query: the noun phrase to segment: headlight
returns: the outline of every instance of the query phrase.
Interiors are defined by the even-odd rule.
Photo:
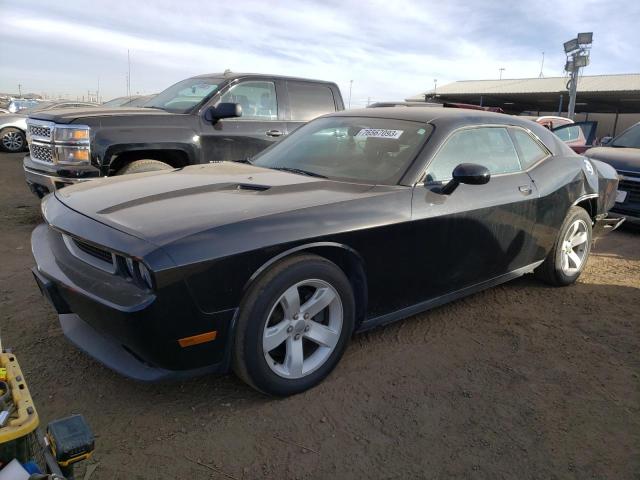
[[[140,262],[138,262],[138,264],[140,275],[147,287],[151,289],[153,288],[153,283],[152,279],[151,274],[144,264]]]
[[[89,127],[84,126],[78,127],[73,127],[61,126],[57,125],[55,129],[55,135],[54,139],[56,142],[75,143],[89,143]]]
[[[90,155],[89,146],[85,146],[75,147],[65,146],[60,146],[56,147],[56,156],[58,164],[70,164],[89,163],[90,159]]]
[[[129,257],[125,257],[125,263],[128,276],[139,283],[143,284],[150,289],[154,288],[153,287],[153,282],[152,277],[150,272],[144,264],[140,261],[135,260]]]

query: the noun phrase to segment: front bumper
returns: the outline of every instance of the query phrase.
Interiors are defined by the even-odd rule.
[[[80,169],[59,168],[55,165],[47,165],[38,162],[34,162],[28,154],[23,160],[23,168],[25,175],[25,179],[31,191],[40,198],[44,197],[47,194],[64,187],[75,183],[82,182],[98,178],[100,175],[98,169],[91,167],[84,167]]]
[[[39,225],[32,234],[32,249],[37,265],[33,272],[37,284],[43,294],[56,309],[63,331],[70,341],[95,359],[121,374],[142,381],[177,379],[214,372],[221,373],[228,371],[230,362],[230,340],[236,309],[210,313],[199,311],[194,305],[184,283],[179,281],[163,287],[157,292],[143,291],[117,275],[101,271],[72,256],[60,240],[61,234],[47,225]],[[182,348],[178,340],[216,329],[217,335],[214,341]],[[108,228],[96,222],[95,229]],[[75,215],[71,210],[68,216]]]

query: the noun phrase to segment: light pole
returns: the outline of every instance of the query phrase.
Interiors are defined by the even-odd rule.
[[[434,95],[433,93],[434,98],[436,97],[437,87],[437,81],[439,80],[435,79],[434,80]]]
[[[352,90],[353,80],[350,80],[349,96],[348,103],[348,108],[352,107],[351,106],[351,104]]]
[[[19,95],[20,99],[22,97],[21,90],[21,84],[18,84]]]
[[[499,70],[499,80],[503,79],[502,78],[503,71],[507,69],[503,67],[500,67]]]
[[[577,85],[580,69],[589,65],[590,50],[593,38],[593,32],[586,32],[577,34],[577,37],[564,43],[564,49],[567,59],[565,66],[565,71],[569,72],[569,80],[566,87],[569,92],[569,101],[567,117],[572,120],[574,119],[577,93]]]

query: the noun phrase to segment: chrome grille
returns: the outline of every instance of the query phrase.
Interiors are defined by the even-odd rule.
[[[39,137],[44,138],[51,138],[51,134],[52,130],[51,127],[31,124],[29,126],[29,133],[30,135]]]
[[[46,163],[53,163],[53,157],[54,151],[52,146],[48,145],[44,145],[35,143],[31,143],[29,147],[30,151],[30,155],[33,160]]]

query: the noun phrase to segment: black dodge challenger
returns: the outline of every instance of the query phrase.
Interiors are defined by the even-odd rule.
[[[554,286],[573,284],[585,266],[594,237],[622,221],[606,217],[616,198],[617,174],[611,166],[579,156],[543,127],[512,116],[462,109],[390,108],[347,111],[320,117],[245,163],[222,162],[99,180],[62,189],[44,198],[42,209],[46,223],[35,228],[32,238],[36,282],[58,312],[64,334],[81,349],[113,369],[139,380],[157,380],[233,370],[245,381],[261,391],[276,395],[295,394],[318,384],[338,364],[352,333],[395,321],[531,272]]]

